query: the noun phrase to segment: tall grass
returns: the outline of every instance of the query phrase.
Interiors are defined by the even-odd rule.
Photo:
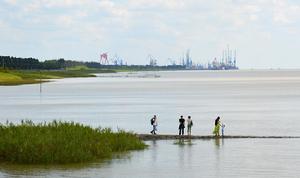
[[[81,124],[70,122],[60,122],[54,120],[50,123],[43,123],[35,124],[31,121],[22,121],[21,124],[16,125],[11,123],[1,124],[0,127],[0,162],[6,162],[24,164],[56,164],[73,163],[86,162],[110,157],[115,152],[121,152],[131,150],[137,150],[146,148],[146,145],[133,134],[120,130],[117,132],[112,132],[112,130],[107,128],[102,129],[100,128],[95,129]]]

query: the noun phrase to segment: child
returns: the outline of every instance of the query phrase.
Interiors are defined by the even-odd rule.
[[[223,122],[221,126],[222,128],[222,138],[224,136],[225,124]]]

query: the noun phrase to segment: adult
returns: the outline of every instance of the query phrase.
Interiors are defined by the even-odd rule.
[[[215,120],[215,124],[214,128],[213,133],[215,136],[220,136],[219,132],[220,130],[221,125],[220,122],[220,117],[218,116]]]
[[[188,116],[187,123],[187,129],[188,135],[191,135],[191,129],[193,125],[193,120],[192,122],[191,116]]]
[[[156,134],[158,122],[157,124],[157,117],[155,114],[152,119],[151,117],[151,119],[152,131],[149,133],[154,134]]]
[[[184,116],[180,116],[179,123],[179,135],[184,135],[185,121],[186,120],[182,117]]]

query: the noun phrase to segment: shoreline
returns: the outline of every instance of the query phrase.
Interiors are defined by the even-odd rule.
[[[246,138],[252,139],[256,139],[254,138],[261,139],[290,139],[294,138],[295,139],[299,139],[300,137],[300,136],[260,136],[234,135],[226,135],[217,137],[213,135],[190,135],[192,136],[186,135],[170,135],[164,134],[160,135],[144,134],[136,134],[136,136],[140,139],[144,141],[151,140],[167,140],[186,139],[200,139],[204,140],[213,139],[248,139]]]
[[[14,86],[30,84],[37,84],[47,82],[51,82],[50,78],[51,79],[75,78],[84,77],[97,77],[96,73],[97,74],[109,73],[110,74],[126,72],[139,72],[160,71],[198,71],[223,72],[225,71],[230,72],[234,72],[239,71],[244,72],[253,71],[253,69],[225,70],[175,70],[150,70],[128,69],[114,69],[106,68],[100,69],[83,67],[85,68],[76,67],[72,67],[74,68],[69,68],[61,70],[20,70],[0,69],[0,86]],[[254,69],[257,71],[299,71],[300,69]]]
[[[114,73],[118,72],[116,70],[104,69],[95,69],[73,70],[67,70],[69,69],[63,70],[2,70],[4,69],[0,70],[0,86],[13,86],[29,84],[37,84],[51,81],[48,79],[60,79],[67,78],[88,77],[96,77],[96,75],[94,74],[101,73]]]

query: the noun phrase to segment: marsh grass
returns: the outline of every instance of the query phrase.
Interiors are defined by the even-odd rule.
[[[42,78],[42,82],[46,82],[48,78],[49,79],[71,78],[72,77],[95,77],[94,73],[114,73],[117,71],[106,69],[81,68],[79,68],[81,67],[75,68],[64,70],[40,70],[42,71],[34,70],[8,70],[0,69],[0,85],[13,85],[30,84],[39,83]]]
[[[3,162],[23,164],[54,164],[77,163],[88,162],[111,157],[113,153],[134,150],[138,150],[146,148],[146,145],[133,134],[122,130],[115,132],[108,128],[99,128],[95,129],[84,125],[72,122],[62,122],[54,121],[50,123],[43,123],[35,124],[30,121],[23,121],[17,125],[10,123],[0,125],[0,161]]]

